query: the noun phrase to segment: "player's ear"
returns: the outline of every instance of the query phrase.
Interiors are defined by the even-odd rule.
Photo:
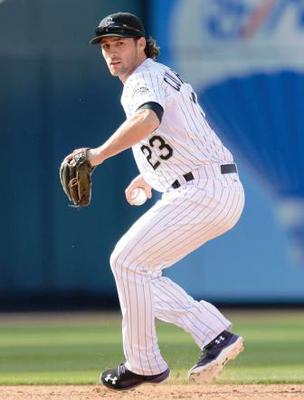
[[[146,46],[146,39],[144,37],[140,37],[137,41],[137,46],[138,44],[139,49],[144,51],[144,50]]]

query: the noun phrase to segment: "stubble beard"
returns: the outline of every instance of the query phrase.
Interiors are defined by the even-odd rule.
[[[128,72],[127,68],[121,65],[120,64],[119,68],[117,68],[109,66],[109,70],[112,76],[118,77],[123,76]]]

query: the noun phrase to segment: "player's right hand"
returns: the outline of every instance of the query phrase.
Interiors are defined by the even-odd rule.
[[[145,192],[148,199],[149,197],[149,200],[152,196],[152,187],[147,183],[146,182],[141,175],[139,175],[135,178],[134,178],[126,189],[125,191],[125,195],[128,203],[131,205],[133,204],[132,201],[132,194],[133,190],[137,188],[142,188]]]

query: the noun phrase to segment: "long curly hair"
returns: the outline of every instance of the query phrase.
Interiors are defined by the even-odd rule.
[[[151,37],[149,37],[146,41],[145,53],[148,58],[153,58],[151,59],[156,60],[160,53],[160,49],[159,46],[157,46],[156,40]]]
[[[153,58],[151,59],[156,60],[160,53],[160,49],[158,45],[157,47],[156,40],[151,37],[150,36],[147,40],[146,38],[146,45],[144,51],[146,55],[149,58]],[[136,42],[139,38],[134,38]]]

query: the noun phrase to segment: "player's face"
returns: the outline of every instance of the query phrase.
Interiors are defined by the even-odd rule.
[[[101,44],[102,53],[109,68],[110,72],[113,76],[117,76],[124,82],[127,78],[137,67],[146,57],[144,52],[145,42],[144,37],[137,40],[131,38],[111,37],[107,37],[102,39]]]

